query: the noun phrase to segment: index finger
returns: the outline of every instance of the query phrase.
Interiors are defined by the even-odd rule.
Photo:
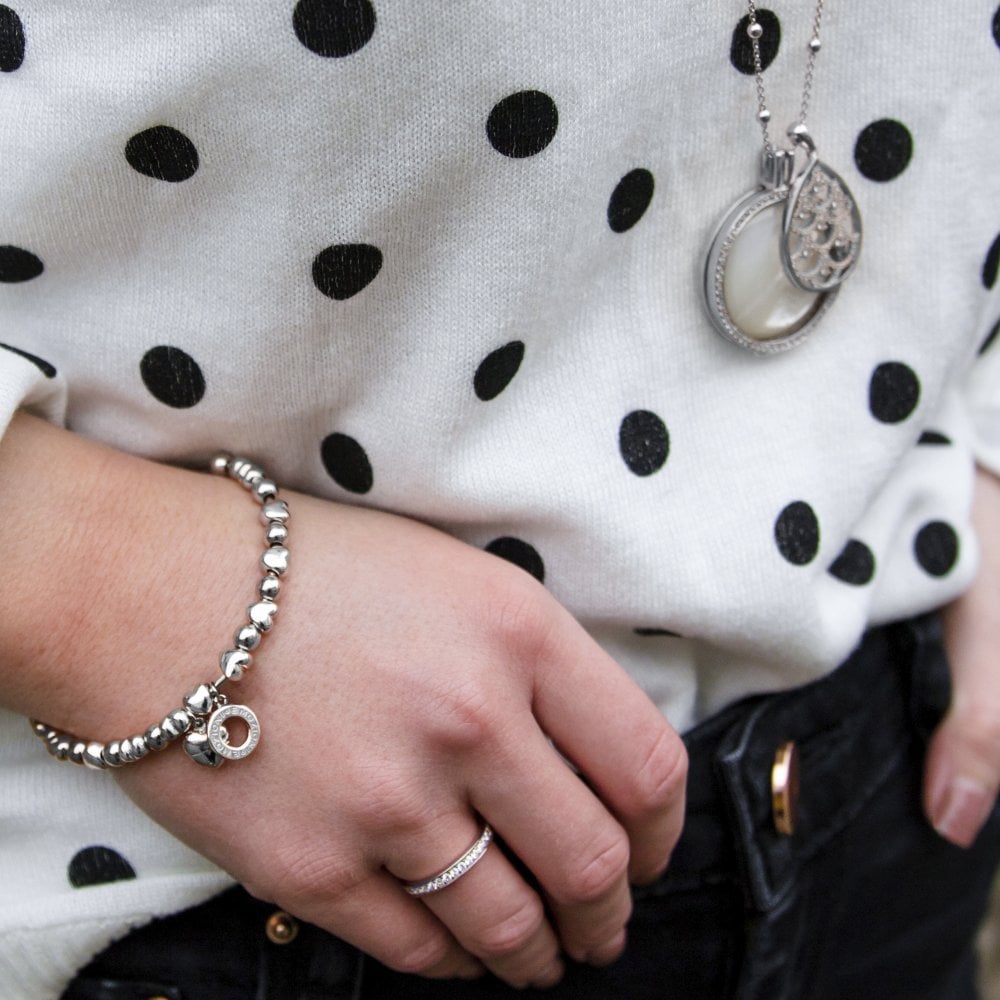
[[[681,833],[684,817],[688,754],[681,739],[654,704],[616,662],[567,614],[550,632],[535,671],[533,706],[537,721],[565,757],[577,767],[611,813],[615,815],[630,837],[630,850],[629,879],[637,883],[652,881],[662,872]]]

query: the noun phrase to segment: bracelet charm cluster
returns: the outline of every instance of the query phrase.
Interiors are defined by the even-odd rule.
[[[260,506],[260,519],[264,525],[266,546],[259,560],[263,574],[257,587],[258,600],[247,608],[247,621],[236,631],[232,648],[224,649],[219,658],[220,673],[213,681],[200,684],[185,695],[182,704],[151,725],[142,733],[106,742],[86,740],[37,720],[31,720],[32,728],[55,758],[101,770],[133,763],[181,738],[184,749],[196,763],[217,768],[226,760],[241,760],[250,754],[260,741],[260,726],[256,715],[248,706],[230,703],[223,689],[228,683],[240,681],[253,663],[253,653],[270,630],[278,610],[277,600],[290,559],[287,546],[289,511],[286,501],[278,498],[278,486],[266,476],[262,468],[250,460],[221,453],[211,458],[210,471],[217,475],[227,475],[244,486]],[[224,722],[238,718],[247,730],[242,743],[233,745]]]

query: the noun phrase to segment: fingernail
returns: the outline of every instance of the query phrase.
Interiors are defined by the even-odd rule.
[[[992,807],[994,797],[989,790],[976,781],[962,777],[955,777],[938,792],[932,805],[932,820],[935,830],[945,839],[963,848],[971,846],[987,818]]]

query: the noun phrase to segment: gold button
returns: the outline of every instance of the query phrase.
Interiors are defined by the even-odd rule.
[[[286,912],[278,910],[274,912],[268,919],[265,926],[265,931],[268,938],[272,943],[282,945],[291,943],[296,938],[299,931],[299,925],[295,918]]]
[[[772,810],[775,828],[780,835],[790,836],[794,833],[797,819],[799,792],[799,756],[795,741],[787,741],[777,749],[771,773]]]

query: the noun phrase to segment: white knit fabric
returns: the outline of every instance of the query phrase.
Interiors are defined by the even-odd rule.
[[[726,208],[753,185],[759,145],[753,82],[730,61],[741,0],[568,4],[347,2],[355,27],[319,38],[324,0],[84,4],[71,0],[13,0],[0,21],[0,383],[0,425],[22,404],[111,445],[167,462],[199,460],[221,446],[255,456],[284,484],[341,502],[367,504],[418,517],[527,565],[640,682],[679,729],[745,693],[797,684],[825,673],[848,654],[865,627],[941,605],[967,586],[976,562],[967,514],[974,458],[1000,473],[1000,342],[980,350],[1000,315],[996,276],[1000,222],[1000,29],[989,2],[956,0],[926,17],[904,4],[833,0],[827,8],[810,120],[822,156],[853,188],[867,225],[861,265],[811,339],[790,353],[760,360],[721,340],[706,321],[698,284],[708,237]],[[56,997],[74,968],[128,927],[215,893],[227,880],[124,801],[111,777],[53,764],[19,718],[0,713],[0,988],[13,1000]],[[798,108],[812,0],[774,0],[782,42],[765,75],[777,134]],[[100,845],[136,876],[77,888],[66,875],[79,851]]]

